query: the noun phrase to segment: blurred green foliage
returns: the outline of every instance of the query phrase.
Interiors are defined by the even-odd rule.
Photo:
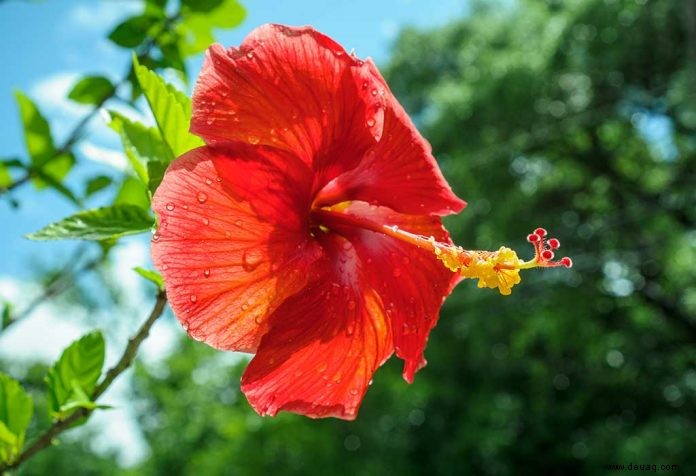
[[[93,454],[86,443],[68,443],[59,451],[46,451],[25,466],[21,474],[92,474],[195,475],[330,474],[334,475],[429,474],[606,474],[602,464],[679,464],[681,474],[696,474],[696,81],[694,73],[696,27],[692,2],[672,0],[520,0],[514,3],[474,2],[471,15],[435,31],[403,31],[385,71],[390,84],[430,141],[454,190],[471,204],[460,216],[447,220],[456,242],[471,248],[490,249],[502,241],[524,253],[526,234],[536,226],[548,227],[575,261],[574,269],[527,273],[510,298],[463,282],[447,302],[426,353],[430,363],[409,387],[400,378],[400,363],[393,360],[377,373],[356,422],[314,421],[291,414],[265,420],[255,415],[238,390],[243,363],[186,338],[168,360],[153,367],[139,367],[135,376],[139,422],[151,453],[137,468],[119,469],[113,456]]]

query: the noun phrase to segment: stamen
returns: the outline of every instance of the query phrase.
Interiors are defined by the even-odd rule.
[[[520,282],[519,271],[526,269],[564,266],[568,268],[572,267],[572,261],[568,256],[553,262],[554,254],[553,250],[560,248],[560,241],[555,238],[545,238],[548,233],[544,228],[537,228],[533,233],[527,236],[527,240],[534,245],[535,257],[527,262],[519,259],[514,251],[503,246],[497,252],[463,250],[461,247],[444,244],[436,244],[435,253],[438,259],[449,269],[458,273],[465,278],[478,278],[478,287],[498,288],[501,294],[507,295],[511,293],[511,288]]]
[[[567,268],[572,267],[572,261],[568,256],[554,262],[554,251],[561,246],[557,238],[546,238],[548,232],[543,228],[538,228],[526,238],[534,246],[535,254],[531,260],[526,261],[520,260],[512,249],[503,246],[496,251],[465,250],[460,246],[439,242],[432,236],[428,237],[411,233],[396,226],[377,223],[366,217],[344,212],[346,207],[340,205],[332,207],[324,207],[315,211],[315,215],[322,221],[322,225],[331,228],[333,224],[343,225],[347,224],[387,235],[431,252],[450,270],[458,273],[464,278],[478,279],[478,287],[497,288],[502,295],[509,295],[513,286],[521,281],[519,274],[521,270],[536,268],[549,268],[563,266]]]

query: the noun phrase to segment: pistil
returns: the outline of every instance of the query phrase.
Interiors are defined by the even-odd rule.
[[[448,269],[459,274],[463,278],[478,279],[478,287],[496,288],[504,295],[510,295],[512,287],[520,282],[519,271],[534,268],[549,268],[562,266],[568,268],[572,267],[572,260],[568,257],[564,257],[559,260],[554,260],[555,250],[559,248],[560,242],[555,238],[547,238],[547,231],[540,227],[527,236],[527,241],[534,246],[535,254],[533,258],[526,261],[520,260],[514,250],[503,246],[496,251],[468,250],[456,245],[437,241],[434,237],[415,234],[395,226],[376,222],[367,217],[346,212],[349,204],[343,203],[329,207],[323,207],[314,211],[314,215],[324,227],[331,229],[333,225],[348,225],[372,231],[386,235],[433,253]]]

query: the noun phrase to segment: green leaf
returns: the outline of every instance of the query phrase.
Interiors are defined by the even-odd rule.
[[[68,174],[75,162],[74,155],[67,153],[60,153],[56,149],[52,138],[49,124],[31,99],[19,91],[15,91],[15,95],[19,109],[24,131],[26,147],[31,160],[31,168],[35,173],[39,170],[40,174],[34,173],[39,177],[32,180],[36,188],[40,189],[55,183],[61,183],[64,177]],[[45,179],[50,176],[50,180]]]
[[[34,182],[42,184],[36,188],[41,188],[47,186],[49,186],[59,193],[64,196],[77,205],[81,204],[80,200],[65,186],[53,175],[45,171],[53,164],[49,164],[43,169],[32,170],[35,177]],[[71,163],[74,163],[74,159]]]
[[[147,165],[149,179],[148,184],[148,188],[153,196],[155,192],[159,186],[163,178],[165,172],[169,164],[165,162],[157,161],[150,161]]]
[[[64,153],[55,156],[52,158],[39,169],[37,169],[36,174],[37,178],[33,181],[36,187],[39,189],[49,186],[57,188],[55,184],[60,184],[67,175],[74,165],[76,161],[74,155],[70,153]]]
[[[86,240],[103,240],[112,239],[127,235],[142,233],[150,230],[154,222],[153,218],[143,209],[134,205],[123,204],[81,211],[56,223],[51,224],[36,232],[27,235],[28,239],[37,240],[77,239]]]
[[[9,172],[9,167],[0,161],[0,188],[3,188],[7,187],[13,183],[13,179]]]
[[[10,448],[16,448],[17,443],[18,439],[16,435],[10,431],[4,423],[0,420],[0,462],[5,462],[9,461],[9,457],[3,452],[3,444]]]
[[[33,412],[33,403],[31,397],[25,392],[17,381],[0,372],[0,462],[9,462],[15,459],[23,447],[26,430],[31,420]]]
[[[166,6],[167,0],[146,0],[146,4],[150,7],[154,7],[160,11]]]
[[[0,161],[0,163],[1,163],[9,169],[16,168],[24,170],[26,170],[26,164],[23,163],[20,159],[16,158],[7,158]]]
[[[182,9],[183,20],[175,27],[182,39],[181,51],[184,55],[188,56],[202,52],[214,42],[213,28],[231,28],[237,26],[244,20],[246,13],[242,5],[235,0],[207,0],[200,2],[191,0],[183,2]]]
[[[64,350],[61,356],[48,372],[46,379],[49,392],[51,413],[56,418],[62,418],[67,416],[66,407],[70,410],[91,402],[90,396],[95,388],[103,367],[105,354],[105,344],[103,336],[99,330],[86,335],[74,342]]]
[[[147,169],[147,164],[152,161],[162,161],[169,163],[174,157],[171,151],[163,141],[159,131],[153,127],[148,127],[140,123],[133,121],[114,111],[109,111],[110,119],[109,126],[118,133],[121,138],[124,150],[133,169],[142,182],[147,184],[149,180]]]
[[[82,78],[76,83],[68,94],[68,98],[79,103],[86,104],[99,105],[107,98],[113,94],[115,88],[109,79],[102,76],[88,76]]]
[[[142,277],[147,280],[155,284],[160,290],[164,290],[164,282],[162,276],[157,272],[153,270],[148,270],[141,267],[136,267],[132,269]]]
[[[114,205],[119,205],[126,204],[136,206],[146,211],[150,209],[150,198],[146,184],[133,177],[127,176],[122,183],[114,201]]]
[[[159,66],[163,68],[171,68],[180,72],[183,80],[187,80],[185,63],[181,48],[182,40],[178,31],[177,30],[173,30],[161,35],[157,38],[157,43],[162,54]]]
[[[110,33],[108,37],[113,43],[126,48],[134,48],[140,45],[146,38],[151,27],[157,22],[157,18],[147,15],[138,15],[129,18],[116,26],[114,30]]]
[[[189,98],[169,84],[156,74],[140,64],[134,54],[133,59],[136,74],[157,123],[161,136],[171,152],[172,156],[178,156],[192,149],[203,145],[203,140],[189,133],[191,113],[191,103]]]
[[[24,129],[25,141],[27,150],[33,165],[39,167],[49,160],[56,152],[51,133],[49,124],[31,99],[20,91],[16,91],[15,96],[19,109],[21,119]]]
[[[192,11],[201,12],[209,12],[220,5],[223,0],[181,0],[181,4]]]
[[[112,181],[111,177],[102,175],[103,176],[92,177],[85,185],[85,191],[84,196],[88,197],[102,190],[111,185]]]
[[[5,302],[3,305],[2,314],[0,320],[0,331],[8,326],[9,326],[12,320],[12,304],[9,302]]]

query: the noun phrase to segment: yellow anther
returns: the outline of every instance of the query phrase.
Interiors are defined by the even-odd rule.
[[[502,295],[510,295],[512,287],[521,281],[519,271],[526,264],[520,260],[512,249],[503,246],[497,251],[493,252],[481,251],[471,251],[465,250],[460,247],[449,246],[443,249],[436,248],[435,254],[450,271],[459,272],[463,278],[478,279],[478,288],[497,288]]]

